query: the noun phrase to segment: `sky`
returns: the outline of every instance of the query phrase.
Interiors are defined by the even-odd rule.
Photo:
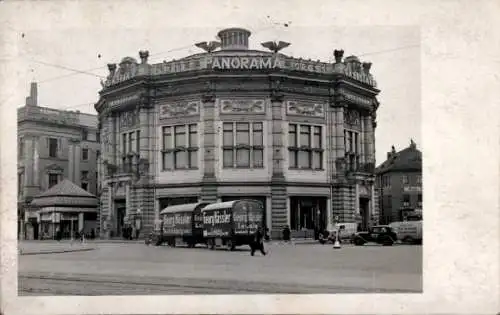
[[[16,61],[19,65],[19,86],[24,89],[24,93],[19,93],[11,101],[19,107],[24,105],[24,97],[28,95],[31,80],[38,82],[38,100],[40,106],[94,113],[93,105],[98,99],[98,93],[101,88],[99,78],[107,75],[107,63],[119,63],[124,56],[131,56],[139,60],[138,50],[150,50],[149,63],[157,63],[166,60],[177,59],[202,51],[194,46],[196,42],[214,40],[217,32],[223,28],[237,26],[251,30],[250,48],[262,50],[259,43],[270,40],[282,40],[292,43],[282,53],[299,58],[326,61],[333,61],[333,49],[344,49],[344,57],[351,55],[359,56],[362,61],[372,62],[371,72],[377,81],[380,92],[378,99],[381,104],[377,112],[376,147],[376,160],[378,165],[383,162],[392,145],[398,150],[408,147],[411,138],[420,146],[421,138],[420,57],[420,35],[418,26],[354,26],[350,27],[328,26],[309,26],[302,23],[295,24],[293,19],[277,18],[262,13],[250,22],[238,19],[206,27],[182,27],[176,26],[148,29],[135,27],[102,29],[98,32],[91,28],[62,28],[22,30],[12,26],[8,28],[18,36]]]

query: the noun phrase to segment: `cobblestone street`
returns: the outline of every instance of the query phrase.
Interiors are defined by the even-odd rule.
[[[139,243],[88,243],[84,245],[72,244],[73,250],[80,246],[91,250],[85,251],[19,256],[19,295],[100,295],[177,294],[284,293],[352,293],[375,292],[422,292],[422,251],[420,246],[398,246],[388,247],[370,246],[356,247],[348,245],[337,251],[329,245],[296,245],[266,244],[270,255],[251,257],[248,249],[243,247],[233,252],[223,250],[211,251],[201,247],[193,249],[145,246]],[[56,245],[48,243],[39,246],[64,248],[71,245],[63,243]],[[36,245],[20,246],[33,251]]]

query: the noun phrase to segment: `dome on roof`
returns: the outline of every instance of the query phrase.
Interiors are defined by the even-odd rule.
[[[353,55],[349,56],[344,59],[344,62],[348,63],[351,62],[360,62],[359,58]]]
[[[69,180],[65,179],[41,194],[33,198],[31,205],[40,207],[53,206],[85,207],[97,207],[97,197],[94,195],[86,191]]]
[[[135,58],[131,57],[124,57],[120,63],[120,64],[129,63],[137,63],[137,60]]]

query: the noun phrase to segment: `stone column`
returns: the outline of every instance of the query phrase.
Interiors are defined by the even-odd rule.
[[[374,134],[373,125],[371,120],[371,116],[365,116],[364,120],[363,118],[364,123],[365,139],[365,159],[366,163],[373,163],[375,162],[374,151]]]
[[[113,183],[109,183],[108,188],[108,201],[107,199],[108,206],[106,210],[107,218],[107,223],[106,238],[110,239],[110,233],[114,228],[114,223],[113,225],[115,215],[114,210],[114,199],[113,201],[114,190]]]
[[[360,203],[359,199],[360,195],[359,190],[359,183],[355,183],[354,185],[355,189],[355,201],[354,199],[355,207],[355,215],[359,215],[360,213]]]
[[[215,157],[215,152],[218,148],[216,145],[216,136],[219,134],[215,127],[216,114],[215,97],[215,93],[213,83],[208,82],[208,91],[202,96],[202,100],[200,112],[202,121],[203,139],[203,146],[200,151],[203,155],[203,175],[201,191],[201,197],[204,202],[216,203],[217,199],[217,193],[215,169],[217,165]]]
[[[81,143],[78,141],[76,141],[74,147],[74,181],[73,181],[77,186],[81,186],[81,174],[80,170],[81,156]],[[89,176],[90,178],[90,173]]]
[[[68,144],[68,178],[71,182],[75,183],[75,171],[74,173],[75,167],[75,158],[74,141],[71,139],[69,139]]]
[[[327,227],[326,227],[328,231],[334,230],[333,229],[334,225],[333,224],[333,220],[334,218],[332,210],[332,200],[331,198],[327,198],[327,215],[326,217]]]
[[[360,148],[359,146],[360,154],[360,163],[362,164],[366,163],[366,153],[365,147],[366,137],[364,123],[364,116],[361,116],[361,119],[360,124],[361,130],[359,135],[360,139]]]
[[[281,232],[285,225],[289,224],[290,218],[287,202],[287,195],[285,183],[285,159],[284,157],[287,152],[284,143],[284,134],[283,129],[288,130],[285,126],[286,105],[284,103],[284,97],[279,88],[279,82],[275,81],[272,83],[276,89],[272,92],[270,97],[271,105],[271,145],[267,147],[272,150],[272,159],[271,198],[271,226],[268,227],[273,238],[282,238]]]
[[[126,217],[130,217],[132,213],[132,204],[131,191],[130,187],[131,183],[127,182],[126,184],[125,182],[125,190],[126,208]]]
[[[84,213],[82,212],[78,214],[78,232],[82,231],[84,227]]]

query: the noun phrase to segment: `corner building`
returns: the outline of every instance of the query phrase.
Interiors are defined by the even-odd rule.
[[[195,45],[207,51],[178,60],[149,65],[147,51],[139,51],[140,61],[126,56],[119,65],[109,64],[109,73],[95,107],[99,114],[102,152],[100,174],[103,184],[101,199],[101,236],[119,236],[125,218],[140,216],[142,234],[151,231],[161,209],[169,205],[201,201],[212,202],[249,198],[261,200],[265,209],[264,225],[269,228],[273,238],[280,238],[283,227],[288,224],[293,231],[311,231],[315,228],[331,228],[334,222],[356,222],[367,227],[378,214],[378,205],[374,188],[375,142],[374,135],[378,90],[370,71],[371,63],[362,63],[354,56],[343,58],[343,50],[336,50],[334,64],[288,57],[278,51],[288,43],[262,43],[270,52],[248,49],[250,32],[244,29],[232,28],[219,31],[220,42],[200,43]]]

